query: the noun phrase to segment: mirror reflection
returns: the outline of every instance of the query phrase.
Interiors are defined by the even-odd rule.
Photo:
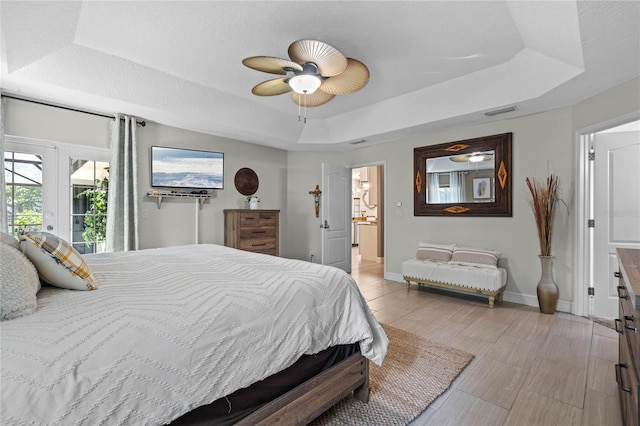
[[[497,216],[510,217],[512,213],[512,133],[499,134],[414,148],[414,171],[413,178],[414,216]]]
[[[426,159],[426,174],[427,178],[425,196],[425,202],[429,204],[454,203],[488,203],[495,202],[495,150],[489,150],[463,154],[431,158]]]

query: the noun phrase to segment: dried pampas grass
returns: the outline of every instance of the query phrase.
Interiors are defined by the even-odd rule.
[[[534,179],[526,178],[526,183],[531,193],[532,199],[530,204],[535,218],[538,233],[540,248],[540,256],[551,256],[551,245],[553,218],[558,197],[558,189],[559,181],[557,176],[550,174],[547,178],[545,183],[537,181]]]

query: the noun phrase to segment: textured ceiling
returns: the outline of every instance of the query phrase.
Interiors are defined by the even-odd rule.
[[[353,148],[350,142],[364,139],[371,144],[413,134],[526,114],[571,105],[640,75],[640,2],[634,1],[409,1],[230,1],[22,2],[2,1],[0,7],[2,34],[2,89],[9,93],[106,113],[119,112],[137,115],[146,120],[290,150]],[[276,76],[245,68],[240,62],[247,56],[263,55],[287,58],[289,43],[305,38],[322,40],[366,64],[372,74],[368,85],[354,94],[338,96],[327,104],[307,110],[307,125],[298,121],[298,109],[289,94],[262,98],[250,94],[253,85]],[[482,113],[516,104],[517,111],[491,118]]]

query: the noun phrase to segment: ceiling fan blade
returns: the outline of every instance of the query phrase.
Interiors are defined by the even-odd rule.
[[[323,42],[315,40],[298,40],[290,45],[288,49],[289,57],[295,62],[302,64],[309,62],[313,62],[317,65],[319,73],[325,77],[331,77],[342,73],[347,67],[347,58],[338,50],[332,46]]]
[[[292,96],[294,103],[301,106],[313,107],[322,105],[328,102],[333,99],[335,95],[324,92],[320,90],[316,90],[313,94],[300,94],[296,92],[293,93]]]
[[[449,160],[455,162],[468,162],[469,156],[468,154],[459,154],[461,155],[457,155],[449,157]]]
[[[348,57],[348,65],[344,72],[338,75],[323,81],[320,87],[321,90],[328,93],[338,95],[353,93],[363,88],[369,80],[370,74],[368,69],[362,62]]]
[[[269,96],[280,95],[288,92],[292,90],[287,82],[287,78],[278,78],[276,79],[268,80],[258,84],[252,90],[252,94],[260,96]]]
[[[275,57],[263,56],[256,56],[243,59],[242,63],[248,67],[260,71],[275,74],[287,75],[283,67],[288,67],[301,72],[303,70],[302,66],[289,60]]]
[[[493,160],[493,154],[491,153],[481,153],[477,154],[462,154],[456,155],[449,157],[449,160],[455,162],[469,162],[470,157],[474,156],[477,157],[481,157],[483,158],[479,161],[486,161]]]

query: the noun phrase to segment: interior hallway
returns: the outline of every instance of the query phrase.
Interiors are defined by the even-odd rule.
[[[614,370],[618,357],[618,334],[612,329],[584,318],[564,313],[549,315],[540,314],[536,308],[507,302],[497,302],[493,309],[489,309],[486,298],[462,295],[451,296],[444,292],[418,290],[414,284],[408,292],[405,284],[383,279],[383,263],[360,262],[356,247],[352,257],[352,274],[377,319],[381,322],[471,353],[476,357],[454,382],[451,387],[414,421],[412,425],[598,425],[622,425],[618,393]]]

